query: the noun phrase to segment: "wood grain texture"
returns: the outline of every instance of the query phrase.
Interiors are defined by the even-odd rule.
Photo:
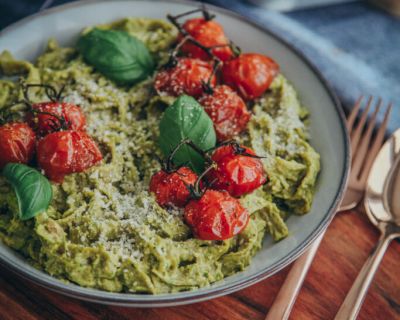
[[[59,319],[119,319],[143,319],[147,320],[164,319],[168,320],[203,319],[263,319],[287,273],[289,267],[276,275],[255,285],[227,296],[209,301],[181,307],[148,309],[109,307],[80,301],[57,294],[28,282],[5,269],[0,269],[0,319],[8,320]],[[362,265],[376,242],[379,235],[361,212],[339,214],[329,228],[296,303],[291,318],[297,320],[321,320],[333,318]],[[395,240],[390,247],[375,278],[359,316],[359,320],[383,319],[381,320],[400,319],[400,243]]]

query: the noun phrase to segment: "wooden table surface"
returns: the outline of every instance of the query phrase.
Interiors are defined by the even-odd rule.
[[[248,288],[227,296],[204,302],[180,307],[147,309],[111,307],[80,301],[60,295],[28,282],[8,271],[0,268],[0,319],[24,320],[37,319],[116,319],[120,320],[129,319],[171,319],[175,320],[188,319],[264,319],[269,307],[272,303],[290,267],[272,277]],[[361,267],[379,237],[378,232],[367,220],[363,212],[354,212],[339,214],[329,228],[294,308],[291,318],[297,320],[332,319],[339,307]],[[358,319],[363,320],[380,319],[378,320],[400,319],[400,243],[395,241],[391,245],[374,280]]]

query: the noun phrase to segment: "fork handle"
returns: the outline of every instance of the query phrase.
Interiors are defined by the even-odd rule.
[[[377,244],[364,264],[356,279],[347,295],[338,312],[336,315],[335,320],[352,320],[356,319],[366,295],[366,294],[375,274],[386,251],[393,237],[393,233],[386,231],[381,235]]]
[[[269,310],[265,320],[273,320],[280,319],[285,320],[289,318],[292,309],[303,283],[317,251],[325,233],[324,230],[321,235],[316,238],[307,251],[299,258],[295,261],[286,278],[273,304]]]

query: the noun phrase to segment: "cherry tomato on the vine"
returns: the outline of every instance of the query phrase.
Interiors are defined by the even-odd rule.
[[[187,167],[181,167],[176,171],[169,173],[163,170],[159,171],[152,176],[150,183],[150,191],[154,193],[158,204],[163,207],[173,206],[178,207],[184,207],[187,203],[190,197],[190,193],[188,189],[188,185],[194,185],[198,177],[197,174]]]
[[[29,163],[32,158],[34,154],[35,146],[35,139],[36,137],[34,132],[27,123],[12,122],[14,123],[7,123],[0,127],[0,169],[4,167],[8,163],[21,163],[25,164]]]
[[[279,72],[279,66],[275,61],[268,57],[260,54],[250,53],[245,53],[225,63],[222,68],[222,79],[224,83],[230,86],[234,89],[246,100],[252,100],[259,97],[268,89],[272,82]]]
[[[85,133],[81,131],[68,130],[66,131],[61,131],[48,134],[38,142],[37,149],[37,157],[38,163],[48,177],[55,182],[62,182],[65,175],[78,172],[81,172],[93,166],[102,160],[102,155],[98,147],[93,139]]]
[[[237,149],[232,145],[223,145],[215,150],[211,157],[211,158],[216,164],[216,168],[211,170],[208,174],[207,177],[210,182],[213,182],[212,187],[218,190],[225,190],[235,197],[239,197],[253,191],[265,183],[267,179],[261,160],[250,156],[255,156],[254,151],[249,148],[241,146],[240,147],[244,154],[238,154]]]
[[[228,239],[238,234],[247,226],[249,219],[249,213],[240,203],[238,199],[234,198],[225,191],[218,191],[208,189],[198,200],[194,199],[188,203],[184,210],[185,221],[191,226],[194,234],[198,238],[204,240],[223,240]]]
[[[204,109],[213,121],[218,140],[221,141],[231,139],[245,129],[247,124],[250,119],[251,115],[241,97],[231,88],[225,85],[221,85],[214,88],[212,94],[205,94],[199,99],[199,103],[204,107]]]
[[[229,45],[229,41],[225,35],[224,31],[221,25],[213,20],[207,20],[203,18],[194,18],[186,21],[183,25],[183,29],[202,45],[208,48],[211,48],[211,52],[222,61],[226,61],[232,57],[233,53]],[[188,41],[182,46],[181,51],[188,56],[194,58],[198,58],[204,60],[211,60],[211,57],[203,49]],[[182,39],[182,34],[179,38]],[[218,47],[213,48],[214,46]]]
[[[35,111],[42,112],[38,114],[36,113],[29,112],[27,116],[27,120],[31,127],[35,129],[40,136],[44,136],[52,132],[57,131],[57,127],[60,127],[60,122],[55,116],[61,117],[65,119],[68,129],[79,131],[85,131],[86,120],[84,115],[80,107],[73,104],[60,102],[43,102],[41,103],[33,104],[32,107]],[[56,116],[49,115],[51,114]]]
[[[174,96],[178,96],[183,94],[187,94],[194,97],[199,97],[204,92],[203,87],[203,83],[207,83],[212,74],[212,67],[208,62],[197,59],[185,58],[178,58],[175,66],[166,68],[158,72],[156,76],[154,86],[159,94],[168,94]],[[216,81],[215,76],[213,76],[210,85],[214,86]]]

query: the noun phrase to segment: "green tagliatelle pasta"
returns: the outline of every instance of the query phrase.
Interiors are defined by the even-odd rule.
[[[60,47],[51,39],[45,52],[33,63],[15,60],[7,51],[0,54],[0,73],[7,75],[21,75],[30,83],[68,83],[64,93],[66,101],[80,105],[87,118],[87,130],[101,148],[104,159],[102,163],[82,173],[68,175],[61,185],[52,184],[53,199],[47,211],[31,220],[22,221],[18,217],[18,205],[12,187],[0,176],[0,238],[3,243],[19,251],[37,267],[55,277],[87,287],[119,292],[165,293],[194,289],[205,286],[244,269],[261,246],[265,234],[277,241],[289,235],[285,221],[291,213],[304,214],[310,210],[317,175],[319,171],[319,156],[307,141],[307,129],[304,123],[308,113],[300,105],[295,91],[282,75],[276,78],[270,90],[254,105],[252,118],[248,125],[248,132],[240,137],[241,142],[251,147],[258,154],[266,157],[263,161],[270,183],[239,200],[251,213],[250,223],[240,235],[225,241],[205,241],[194,239],[179,210],[165,210],[159,207],[148,191],[150,176],[160,168],[157,158],[163,156],[157,142],[159,137],[159,122],[166,107],[175,100],[170,97],[152,97],[152,75],[132,86],[120,87],[86,63],[76,49]],[[126,31],[144,43],[158,67],[167,61],[168,50],[176,39],[176,30],[169,24],[160,20],[140,19],[125,19],[99,28]],[[22,92],[17,82],[0,79],[0,109],[18,99]],[[31,99],[39,103],[45,97],[40,88],[32,88]]]

